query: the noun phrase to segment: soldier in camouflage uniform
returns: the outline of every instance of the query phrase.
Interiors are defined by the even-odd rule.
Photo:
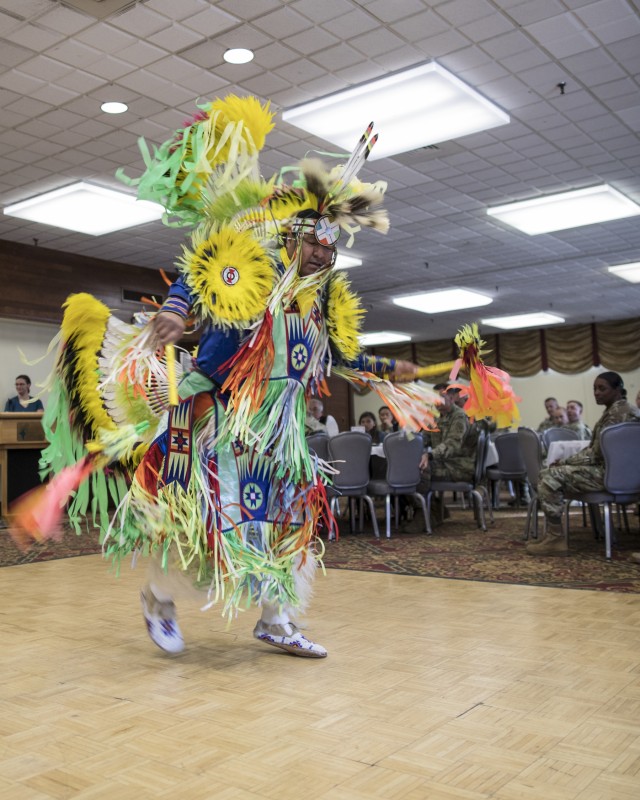
[[[471,426],[467,414],[455,403],[459,390],[445,388],[440,392],[443,402],[440,407],[439,430],[430,432],[430,437],[432,450],[430,457],[425,452],[420,466],[422,470],[427,471],[427,488],[430,480],[461,481],[471,481],[475,470],[476,448],[477,437],[469,436]]]
[[[554,427],[555,423],[553,417],[553,413],[559,404],[556,398],[550,397],[545,399],[544,404],[548,415],[539,425],[536,429],[538,433],[542,433],[549,428]]]
[[[539,556],[568,555],[568,546],[561,524],[565,492],[603,491],[604,487],[604,460],[600,446],[600,437],[603,429],[611,425],[629,421],[640,421],[640,409],[629,404],[626,399],[626,392],[621,376],[614,372],[604,372],[596,378],[594,384],[594,395],[597,405],[605,405],[605,410],[594,429],[590,445],[582,451],[541,471],[537,488],[540,505],[546,517],[546,534],[540,542],[529,543],[526,549],[529,554]]]
[[[582,421],[583,405],[580,401],[574,400],[567,401],[566,411],[567,409],[568,423],[564,427],[577,432],[581,440],[590,440],[592,436],[592,432],[588,425]]]

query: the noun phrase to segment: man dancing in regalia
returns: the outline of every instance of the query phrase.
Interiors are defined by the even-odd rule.
[[[151,155],[141,142],[147,169],[140,179],[122,178],[137,187],[138,197],[161,202],[167,223],[192,227],[191,238],[176,266],[180,274],[160,311],[142,328],[117,321],[100,301],[86,294],[71,295],[66,304],[54,381],[44,423],[51,444],[43,455],[44,470],[53,476],[42,493],[19,504],[12,524],[17,537],[51,537],[62,506],[78,529],[87,514],[101,528],[104,553],[118,562],[129,554],[150,556],[149,580],[142,591],[142,605],[149,636],[163,650],[176,653],[185,647],[173,604],[176,574],[206,593],[206,607],[218,602],[227,617],[253,603],[262,609],[253,636],[295,655],[323,658],[327,651],[298,630],[294,620],[307,606],[314,572],[322,554],[321,520],[332,522],[324,488],[335,468],[310,455],[304,433],[306,397],[327,394],[325,377],[332,373],[373,388],[405,429],[416,431],[433,424],[433,393],[421,384],[392,382],[389,378],[414,378],[415,364],[363,355],[358,338],[364,312],[343,273],[334,271],[337,240],[367,227],[386,233],[389,219],[381,207],[385,185],[361,183],[356,176],[375,141],[370,126],[345,164],[329,170],[312,158],[288,170],[289,182],[260,178],[257,156],[272,125],[272,114],[254,98],[229,97],[203,106],[198,115]],[[173,360],[173,345],[181,339],[189,320],[201,331],[197,353],[185,375]],[[173,372],[180,379],[176,398]]]

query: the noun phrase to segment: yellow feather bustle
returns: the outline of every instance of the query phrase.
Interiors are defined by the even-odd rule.
[[[198,230],[192,237],[192,249],[185,248],[179,264],[186,283],[195,298],[194,310],[198,318],[208,320],[223,327],[246,327],[263,314],[275,282],[276,274],[269,252],[253,236],[250,231],[238,231],[228,226]]]
[[[75,354],[74,377],[74,390],[77,394],[83,411],[96,433],[101,428],[115,431],[116,425],[106,411],[98,387],[100,376],[98,360],[110,314],[109,309],[101,302],[88,293],[78,293],[70,296],[64,305],[64,315],[61,328],[65,346],[71,346]]]
[[[351,291],[349,283],[344,275],[337,273],[332,276],[329,286],[327,316],[327,323],[329,334],[332,344],[346,360],[354,360],[358,356],[362,349],[358,338],[361,331],[365,311],[362,307],[359,298]]]
[[[220,116],[216,126],[220,133],[227,122],[242,123],[245,133],[245,138],[255,152],[261,151],[267,135],[274,127],[273,119],[274,113],[270,111],[270,102],[262,106],[256,97],[239,97],[235,95],[229,95],[224,98],[216,100],[210,105],[210,113],[220,112]],[[224,151],[220,151],[221,160],[225,160]]]

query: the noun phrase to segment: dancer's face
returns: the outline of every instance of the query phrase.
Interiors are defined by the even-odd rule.
[[[332,267],[334,259],[335,246],[327,246],[319,243],[312,231],[299,236],[289,235],[286,241],[286,247],[289,257],[293,257],[297,247],[300,247],[300,261],[299,272],[300,276],[305,277],[315,274]]]

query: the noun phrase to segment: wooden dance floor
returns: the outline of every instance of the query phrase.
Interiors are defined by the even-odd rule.
[[[1,569],[0,796],[5,800],[94,800],[197,799],[354,800],[361,798],[499,800],[636,800],[640,795],[640,596],[492,584],[334,570],[318,578],[308,632],[329,649],[329,658],[317,661],[291,657],[252,639],[255,609],[242,614],[228,630],[215,609],[205,613],[186,601],[178,609],[188,649],[178,657],[166,656],[148,640],[138,605],[138,589],[144,578],[143,566],[116,579],[97,555]]]

